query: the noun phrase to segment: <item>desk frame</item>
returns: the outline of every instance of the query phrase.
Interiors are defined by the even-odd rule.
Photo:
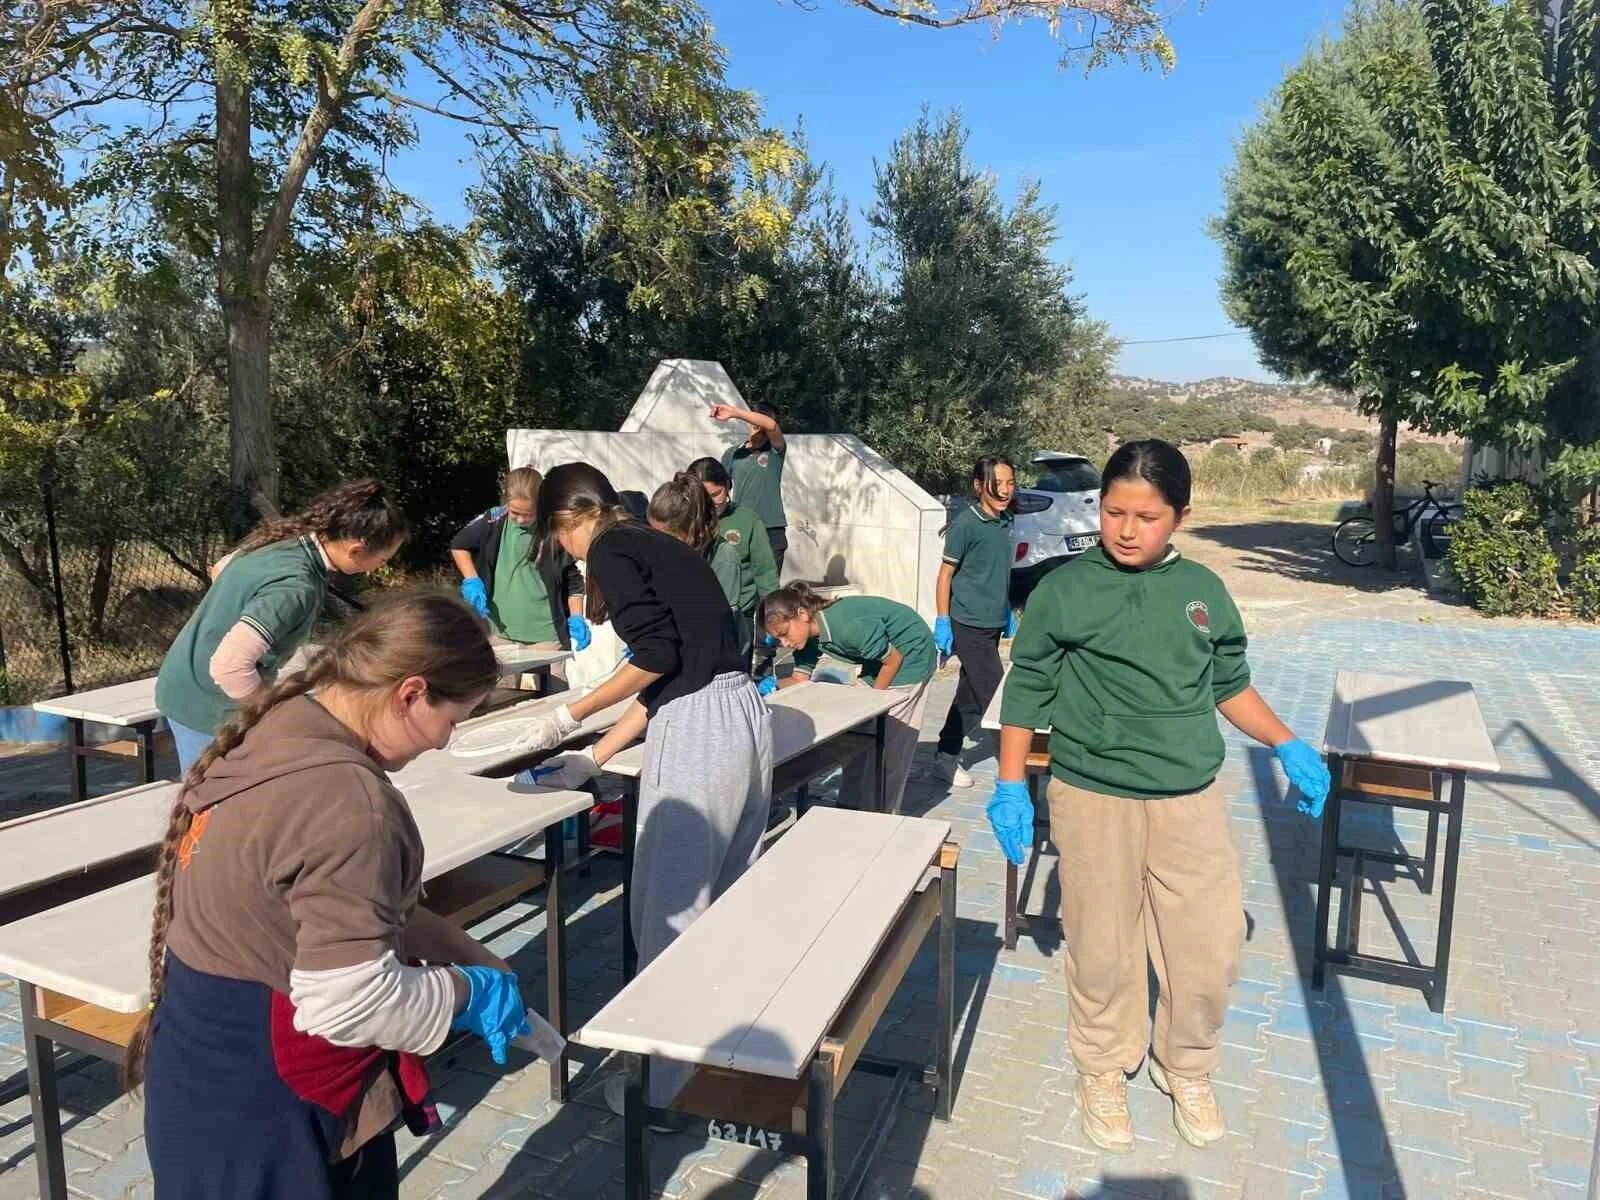
[[[1328,969],[1380,982],[1420,988],[1431,1011],[1443,1013],[1447,986],[1467,770],[1460,768],[1404,766],[1409,770],[1429,773],[1433,794],[1432,801],[1366,793],[1345,787],[1343,775],[1345,762],[1368,762],[1389,766],[1379,759],[1359,759],[1333,754],[1327,756],[1332,785],[1323,817],[1321,857],[1319,867],[1312,986],[1319,991],[1323,990]],[[1365,864],[1368,860],[1406,866],[1417,872],[1423,893],[1432,894],[1435,877],[1439,815],[1449,818],[1440,886],[1440,906],[1433,964],[1425,966],[1383,956],[1361,953],[1358,947],[1360,910]],[[1376,852],[1342,844],[1339,836],[1343,805],[1347,800],[1426,812],[1429,818],[1425,857],[1417,858],[1400,853]],[[1346,935],[1341,946],[1330,944],[1331,897],[1341,859],[1349,859],[1351,868],[1344,892],[1344,920]],[[1448,801],[1443,797],[1446,780],[1449,786]]]

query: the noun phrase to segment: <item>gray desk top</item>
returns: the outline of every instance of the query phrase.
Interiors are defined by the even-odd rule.
[[[1324,753],[1395,763],[1447,769],[1489,772],[1499,771],[1499,759],[1487,730],[1472,686],[1465,682],[1340,671],[1336,679],[1324,741]]]

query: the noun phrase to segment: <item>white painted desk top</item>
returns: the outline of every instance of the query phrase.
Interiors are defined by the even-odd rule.
[[[73,902],[34,915],[0,929],[0,972],[118,1012],[140,1012],[148,1003],[148,951],[155,877],[147,875]],[[531,836],[593,805],[587,793],[563,791],[513,791],[509,781],[457,776],[447,788],[414,788],[405,790],[426,848],[423,876],[426,881],[505,845]]]
[[[664,1055],[675,1060],[796,1079],[864,973],[907,898],[913,893],[949,831],[948,822],[820,807],[812,810],[573,1038],[594,1048]]]
[[[818,745],[888,712],[901,699],[895,693],[862,686],[809,682],[782,689],[765,699],[772,716],[773,766],[779,766]],[[604,772],[626,778],[637,778],[643,770],[643,744],[637,744],[617,753],[605,765]]]
[[[1462,681],[1431,680],[1366,673],[1338,672],[1324,739],[1324,753],[1395,763],[1447,769],[1489,772],[1499,771],[1499,761],[1471,685]]]
[[[22,893],[114,861],[143,849],[154,849],[161,841],[179,784],[174,781],[152,783],[0,823],[0,861],[7,865],[0,877],[0,897]]]
[[[572,650],[539,648],[506,639],[493,638],[491,644],[502,669],[506,673],[533,671],[570,660],[573,656]]]
[[[529,757],[525,750],[514,749],[503,753],[468,758],[453,754],[447,749],[427,752],[391,776],[398,785],[417,779],[484,774]],[[457,729],[462,732],[501,726],[514,726],[549,712],[563,703],[573,701],[582,692],[567,692],[526,701],[461,723]],[[614,725],[633,703],[631,698],[590,715],[568,741],[574,741],[604,733]]]
[[[131,725],[155,720],[161,715],[155,704],[156,678],[152,677],[89,690],[49,700],[36,701],[32,706],[37,712],[86,720],[94,723],[117,726]]]

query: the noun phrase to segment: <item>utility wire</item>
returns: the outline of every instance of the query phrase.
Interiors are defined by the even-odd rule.
[[[1221,339],[1248,335],[1248,330],[1236,330],[1228,332],[1207,335],[1133,340],[1122,341],[1120,345],[1127,346],[1178,343]]]

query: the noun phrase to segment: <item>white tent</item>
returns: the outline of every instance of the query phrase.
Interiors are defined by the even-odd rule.
[[[935,615],[934,590],[946,517],[945,507],[858,439],[846,434],[790,436],[784,483],[789,548],[784,577],[828,584],[849,584],[864,593],[896,599],[917,609],[931,623]],[[510,466],[532,465],[544,471],[564,461],[586,460],[605,472],[619,490],[636,490],[647,495],[696,457],[718,457],[748,433],[742,422],[717,423],[708,418],[709,408],[718,402],[746,408],[746,401],[718,362],[664,359],[657,367],[618,432],[509,430],[506,438]]]

